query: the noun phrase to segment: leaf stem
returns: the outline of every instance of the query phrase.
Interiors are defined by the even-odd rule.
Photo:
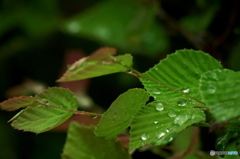
[[[68,111],[73,112],[74,112],[74,114],[88,115],[91,116],[95,117],[96,116],[102,116],[102,114],[95,113],[82,111],[70,109],[56,106],[40,102],[41,101],[37,101],[38,103],[47,107],[49,107],[59,109]]]

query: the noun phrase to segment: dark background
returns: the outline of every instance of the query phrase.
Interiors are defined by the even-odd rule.
[[[147,70],[168,54],[172,53],[179,49],[193,49],[205,51],[222,62],[224,67],[239,71],[240,52],[240,21],[239,10],[240,5],[238,0],[163,0],[159,1],[149,0],[115,0],[109,1],[94,0],[0,0],[0,102],[12,97],[22,95],[33,95],[44,88],[62,85],[55,81],[62,75],[67,66],[80,57],[85,56],[104,46],[112,46],[117,48],[119,54],[130,53],[134,56],[134,68],[142,72]],[[66,136],[66,132],[49,132],[37,135],[32,133],[14,130],[7,121],[16,113],[0,111],[0,158],[7,159],[45,159],[60,158]],[[92,79],[83,84],[79,85],[85,89],[78,88],[83,91],[100,107],[105,110],[117,96],[130,88],[142,87],[138,79],[126,74],[121,73]],[[202,137],[202,149],[208,153],[214,146],[214,133],[209,134],[207,129],[203,129],[201,133]],[[133,158],[160,158],[149,151],[134,153]]]

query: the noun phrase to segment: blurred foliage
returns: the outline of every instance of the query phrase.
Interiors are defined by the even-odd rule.
[[[67,67],[62,63],[71,52],[89,54],[101,46],[112,46],[117,48],[120,53],[134,53],[134,67],[142,72],[155,64],[169,53],[173,52],[177,49],[189,48],[198,49],[209,53],[216,58],[222,61],[223,66],[239,72],[240,68],[239,62],[240,60],[240,31],[239,0],[137,0],[83,0],[79,1],[75,0],[18,0],[1,0],[0,5],[0,72],[1,76],[0,81],[0,100],[2,101],[10,97],[17,92],[23,95],[35,94],[37,90],[41,90],[47,86],[55,86],[60,84],[54,82],[60,77],[63,69]],[[12,114],[10,113],[0,112],[0,158],[9,159],[22,158],[26,159],[49,158],[59,158],[66,135],[61,133],[53,133],[53,132],[37,135],[19,132],[13,129],[6,122]],[[133,87],[141,87],[140,83],[134,77],[123,74],[117,74],[91,80],[86,93],[94,100],[96,104],[106,109],[117,96],[117,95]],[[138,153],[143,157],[154,154],[147,152],[137,152],[132,156],[139,158]],[[215,147],[203,147],[208,143],[202,143],[202,149],[208,152]],[[29,84],[29,79],[38,84]],[[208,142],[206,139],[201,141]]]

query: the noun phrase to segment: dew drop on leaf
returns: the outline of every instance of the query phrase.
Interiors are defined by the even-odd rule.
[[[104,65],[108,65],[112,64],[112,61],[102,61],[103,66]]]
[[[162,132],[158,134],[157,137],[158,139],[162,138],[165,134],[166,133]]]
[[[164,109],[164,105],[161,103],[157,103],[155,107],[157,111],[162,111]]]
[[[49,101],[46,99],[44,98],[40,100],[42,103],[48,104]]]
[[[214,94],[216,91],[216,87],[212,85],[210,85],[206,88],[208,89],[206,90],[208,94]]]
[[[168,113],[168,116],[171,117],[176,117],[176,112],[174,110],[170,110]]]
[[[180,126],[184,124],[189,118],[190,117],[186,114],[181,114],[175,118],[174,123],[175,124]]]
[[[163,92],[161,90],[157,88],[153,88],[152,91],[153,94],[161,94]]]
[[[146,140],[149,138],[149,135],[145,134],[142,134],[141,137],[141,139],[145,141]]]
[[[155,120],[157,121],[152,122],[155,124],[156,124],[160,121]]]
[[[169,133],[169,131],[170,130],[166,129],[166,132]]]
[[[190,89],[188,88],[184,89],[182,89],[182,92],[187,94],[188,93],[190,92]]]
[[[177,105],[180,106],[186,106],[187,105],[187,101],[188,100],[181,98],[177,101]]]

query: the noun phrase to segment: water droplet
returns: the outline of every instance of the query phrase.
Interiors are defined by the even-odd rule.
[[[170,130],[166,129],[166,132],[169,133],[169,131]]]
[[[164,105],[161,103],[157,103],[155,107],[157,109],[155,110],[162,111],[164,109]]]
[[[209,85],[207,88],[207,93],[210,94],[214,94],[216,91],[216,87],[212,85]]]
[[[98,117],[96,116],[91,116],[92,119],[96,119]]]
[[[156,124],[160,121],[155,120],[157,121],[152,122],[155,124]]]
[[[188,88],[184,89],[183,88],[182,92],[187,94],[188,93],[190,92],[190,89]]]
[[[168,116],[171,117],[176,117],[176,112],[174,110],[170,110],[168,113]]]
[[[112,61],[102,61],[103,66],[104,65],[108,65],[112,64]]]
[[[149,138],[149,135],[145,134],[142,134],[141,137],[141,139],[145,141],[146,140]]]
[[[166,133],[162,132],[158,134],[157,137],[158,139],[162,138],[165,134]]]
[[[156,70],[158,70],[157,66],[155,69]]]
[[[174,123],[175,124],[180,126],[184,124],[189,118],[190,117],[186,114],[181,114],[175,118]]]
[[[187,101],[188,100],[181,98],[177,101],[177,105],[180,106],[186,106],[187,105]]]
[[[40,101],[43,103],[48,104],[49,101],[46,99],[41,99]]]
[[[153,94],[161,94],[163,92],[161,90],[157,88],[153,88],[152,91]]]
[[[173,139],[173,138],[172,136],[169,140],[170,143]]]

